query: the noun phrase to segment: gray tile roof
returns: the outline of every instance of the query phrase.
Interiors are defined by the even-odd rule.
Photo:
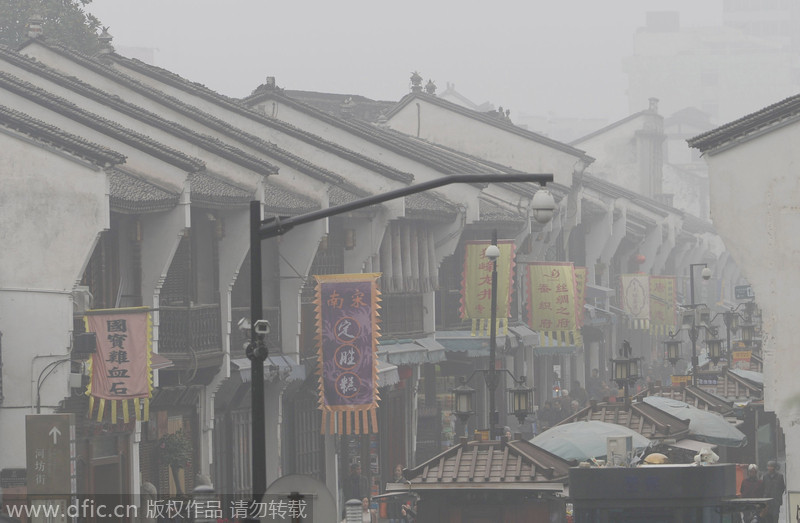
[[[117,140],[188,172],[198,171],[205,167],[204,162],[160,143],[143,134],[131,130],[117,123],[85,110],[63,98],[55,95],[8,73],[0,71],[0,89],[8,91],[25,98],[56,113],[61,114],[85,126],[105,134]]]
[[[725,144],[729,143],[744,141],[760,136],[773,128],[780,127],[789,123],[795,123],[800,115],[800,95],[795,95],[768,106],[760,110],[701,134],[686,141],[690,147],[696,148],[703,152],[711,151]]]
[[[91,161],[100,166],[107,166],[124,163],[125,156],[117,152],[74,135],[16,110],[0,105],[0,125],[25,134],[38,141],[46,143],[80,157]]]
[[[385,177],[408,183],[413,181],[413,174],[402,171],[334,143],[319,136],[302,130],[287,123],[260,113],[246,106],[238,100],[230,98],[215,92],[201,84],[189,81],[172,72],[129,58],[113,53],[107,57],[121,67],[128,68],[146,76],[153,78],[164,83],[212,102],[233,112],[290,136],[332,153],[371,170]],[[78,55],[74,52],[55,46],[49,46],[57,52],[67,55]]]
[[[294,215],[301,214],[317,210],[321,208],[320,204],[312,199],[273,183],[267,182],[265,186],[264,202],[265,206],[265,211],[277,215]]]
[[[458,213],[458,209],[456,205],[432,194],[428,193],[418,193],[405,197],[405,204],[408,217],[433,218],[437,217],[450,220],[456,217]]]
[[[354,119],[344,119],[333,115],[285,95],[283,90],[267,90],[245,99],[245,103],[252,105],[268,99],[274,99],[312,116],[328,124],[344,130],[365,140],[412,159],[445,174],[485,174],[489,172],[507,172],[503,170],[493,169],[484,163],[480,163],[461,154],[393,130]]]
[[[679,439],[689,434],[689,423],[648,404],[643,402],[635,402],[628,404],[618,402],[616,403],[598,403],[592,404],[562,421],[558,425],[580,421],[588,421],[592,420],[621,425],[638,432],[649,439],[662,440],[666,438],[674,438]]]
[[[118,212],[135,214],[169,210],[178,204],[180,193],[166,190],[136,175],[121,169],[110,169],[108,173],[110,192],[110,202],[112,210]]]
[[[415,100],[422,100],[433,104],[451,111],[523,137],[533,141],[589,161],[595,160],[581,150],[566,144],[522,128],[515,125],[509,121],[492,116],[491,114],[479,112],[459,105],[441,98],[425,93],[410,93],[403,97],[398,103],[387,115],[388,119]]]
[[[191,192],[191,203],[203,206],[237,206],[248,205],[251,200],[255,199],[254,192],[240,187],[231,182],[227,181],[216,175],[206,172],[194,173],[189,176]]]
[[[500,441],[490,441],[463,441],[413,468],[405,470],[406,488],[412,491],[419,489],[483,489],[499,484],[505,485],[509,488],[519,488],[525,485],[532,490],[536,490],[536,483],[566,483],[571,463],[525,440]]]
[[[273,174],[277,172],[277,167],[264,160],[225,143],[213,137],[199,133],[128,102],[115,95],[110,94],[71,76],[67,76],[51,68],[13,51],[0,48],[0,57],[12,64],[32,72],[48,80],[110,108],[115,111],[166,131],[200,148],[261,174]]]
[[[525,219],[525,215],[509,211],[502,207],[484,200],[479,200],[479,215],[481,221],[492,222],[519,222]]]

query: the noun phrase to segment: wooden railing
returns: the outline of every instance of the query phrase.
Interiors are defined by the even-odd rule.
[[[159,310],[159,352],[167,354],[182,354],[191,352],[200,353],[222,351],[220,308],[218,304],[203,305],[177,306],[161,306]]]

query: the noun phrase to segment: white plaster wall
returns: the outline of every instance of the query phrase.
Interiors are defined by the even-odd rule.
[[[621,124],[600,134],[573,142],[574,146],[584,150],[596,159],[588,170],[604,180],[626,188],[635,188],[640,194],[641,176],[637,161],[637,145],[635,133],[643,127],[645,117],[640,117]]]
[[[712,217],[714,224],[734,258],[742,269],[742,274],[750,283],[763,313],[765,409],[776,412],[786,437],[787,482],[789,490],[800,490],[800,382],[797,378],[797,370],[800,366],[800,351],[795,350],[800,335],[800,323],[795,320],[797,291],[800,287],[800,273],[797,269],[800,258],[800,198],[800,151],[796,146],[800,138],[800,126],[796,123],[722,152],[708,156]]]
[[[37,378],[46,365],[68,357],[71,340],[73,307],[70,294],[90,255],[98,234],[109,224],[109,215],[106,174],[84,161],[74,159],[67,154],[33,144],[27,139],[0,132],[0,237],[3,247],[0,251],[0,329],[3,333],[3,392],[5,397],[0,412],[0,468],[25,466],[24,416],[35,412]],[[41,389],[42,412],[47,413],[69,394],[67,382],[69,363],[62,363],[47,379]]]
[[[393,115],[389,122],[390,127],[404,133],[494,162],[530,173],[554,173],[555,182],[569,186],[572,182],[572,173],[580,158],[529,139],[421,100],[415,100]]]

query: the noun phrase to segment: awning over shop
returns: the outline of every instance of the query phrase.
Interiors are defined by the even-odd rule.
[[[378,359],[378,383],[379,387],[384,387],[396,384],[400,381],[398,370],[397,366],[385,362]]]
[[[173,367],[174,365],[173,361],[163,356],[158,353],[153,352],[151,355],[151,369],[154,370],[164,369],[166,368]]]
[[[281,378],[287,381],[304,380],[306,376],[305,366],[296,364],[287,358],[281,355],[270,356],[264,361],[265,379],[270,380]],[[231,363],[239,372],[243,382],[249,382],[251,375],[250,371],[251,367],[251,362],[248,358],[232,359]]]
[[[533,351],[534,356],[557,356],[578,354],[583,348],[573,345],[565,345],[563,346],[543,346],[535,347]]]
[[[594,300],[604,300],[607,298],[614,296],[616,292],[615,289],[597,285],[593,284],[586,284],[586,298],[587,302],[594,302]]]
[[[489,348],[490,340],[489,336],[472,336],[471,331],[467,330],[459,330],[455,331],[436,331],[436,340],[448,351],[466,352],[471,357],[485,356],[489,354]],[[505,344],[506,337],[498,334],[496,337],[496,346],[501,349]]]
[[[411,340],[385,340],[380,342],[378,346],[378,359],[394,365],[405,365],[431,363],[436,363],[445,360],[445,347],[435,339],[431,338],[423,338]]]

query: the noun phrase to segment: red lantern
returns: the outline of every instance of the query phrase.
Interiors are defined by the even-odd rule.
[[[638,254],[636,257],[636,262],[639,264],[641,264],[645,262],[646,260],[646,256],[642,254]]]

